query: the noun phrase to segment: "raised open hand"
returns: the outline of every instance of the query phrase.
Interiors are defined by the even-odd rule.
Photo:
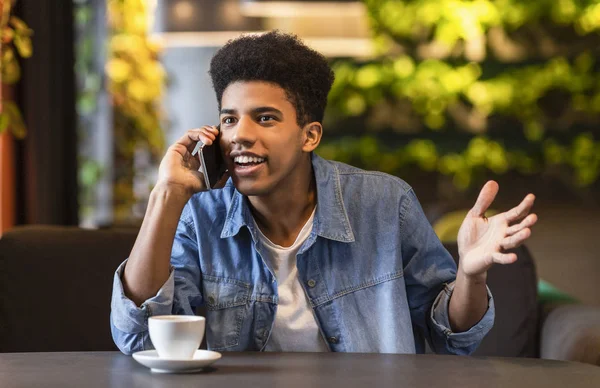
[[[509,264],[515,262],[517,258],[516,254],[503,252],[521,245],[531,234],[531,227],[537,222],[537,215],[529,214],[535,199],[534,194],[528,194],[519,205],[506,212],[501,213],[489,218],[485,217],[485,212],[490,206],[498,193],[499,187],[495,181],[488,181],[482,189],[474,206],[467,215],[460,228],[457,240],[460,259],[459,270],[469,277],[485,277],[487,271],[494,263],[503,264]]]

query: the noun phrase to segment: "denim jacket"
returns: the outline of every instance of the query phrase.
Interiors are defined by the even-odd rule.
[[[488,309],[481,321],[465,332],[455,333],[450,329],[448,312],[456,271],[455,262],[434,233],[412,189],[401,179],[382,173],[365,171],[313,155],[312,162],[317,188],[317,208],[312,231],[297,254],[298,276],[315,316],[320,331],[331,351],[343,352],[418,353],[425,352],[425,340],[436,353],[471,354],[492,326],[494,319],[494,303],[488,289]],[[152,348],[147,323],[148,316],[171,314],[194,314],[197,307],[204,305],[206,309],[206,339],[209,350],[236,351],[263,350],[269,338],[278,305],[277,279],[261,257],[263,249],[246,199],[229,180],[225,188],[196,194],[187,203],[180,218],[171,254],[171,275],[157,294],[138,307],[124,295],[121,277],[126,261],[118,268],[114,277],[111,319],[113,339],[121,351],[127,354]]]

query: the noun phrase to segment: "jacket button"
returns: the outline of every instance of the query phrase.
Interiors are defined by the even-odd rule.
[[[216,299],[213,295],[209,295],[208,300],[208,304],[211,305],[215,305]]]
[[[315,287],[316,283],[316,281],[312,279],[310,279],[307,283],[310,288],[311,288]]]
[[[337,337],[336,337],[333,336],[328,338],[328,342],[331,344],[337,344],[339,341]]]

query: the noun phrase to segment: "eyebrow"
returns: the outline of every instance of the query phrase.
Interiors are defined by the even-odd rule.
[[[283,113],[279,110],[273,107],[265,106],[261,107],[252,108],[251,113],[256,114],[269,112],[273,112],[279,115],[283,116]],[[237,109],[221,109],[220,114],[235,114],[237,113]]]

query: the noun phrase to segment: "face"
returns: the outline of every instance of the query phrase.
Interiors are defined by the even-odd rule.
[[[220,122],[221,128],[221,145],[226,163],[235,186],[243,195],[256,196],[268,195],[279,188],[290,186],[287,184],[310,171],[310,152],[317,146],[320,139],[320,123],[311,123],[302,128],[297,125],[295,108],[287,98],[284,89],[274,84],[256,81],[231,83],[224,91],[221,102]],[[315,124],[318,126],[318,139],[314,139]]]

